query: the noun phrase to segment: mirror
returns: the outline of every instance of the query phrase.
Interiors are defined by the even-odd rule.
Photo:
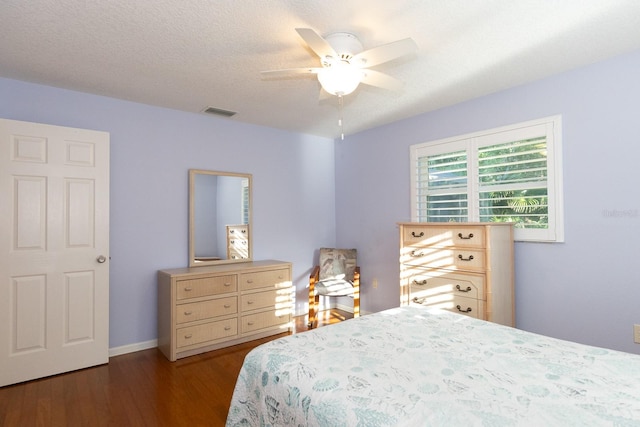
[[[244,174],[192,169],[189,172],[189,267],[227,263],[252,261],[251,230],[251,187],[252,175]]]

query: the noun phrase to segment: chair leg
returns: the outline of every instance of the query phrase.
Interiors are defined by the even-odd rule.
[[[353,284],[354,284],[353,303],[353,317],[355,318],[359,317],[360,313],[360,294],[359,290],[360,282],[360,268],[356,267]]]
[[[309,321],[307,325],[309,329],[311,329],[317,326],[317,321],[319,302],[319,295],[314,295],[313,300],[310,296],[310,298]]]
[[[314,294],[313,296],[310,293],[309,300],[308,322],[307,325],[309,329],[313,328],[314,324],[316,320],[317,313],[316,310]]]
[[[308,303],[309,307],[308,312],[308,323],[307,325],[309,329],[313,328],[316,322],[317,318],[317,312],[319,297],[315,291],[315,285],[318,281],[319,277],[319,266],[315,266],[312,271],[310,275],[309,282],[309,298]]]
[[[359,294],[357,293],[354,294],[353,309],[353,317],[355,318],[359,317],[360,313],[360,301]]]

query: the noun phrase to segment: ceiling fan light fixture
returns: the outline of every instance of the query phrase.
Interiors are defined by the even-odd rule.
[[[346,63],[339,62],[330,67],[327,67],[320,70],[317,75],[320,83],[325,91],[333,95],[342,96],[352,93],[359,85],[363,77],[363,73],[361,70]]]

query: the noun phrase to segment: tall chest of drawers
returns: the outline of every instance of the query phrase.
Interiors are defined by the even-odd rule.
[[[429,307],[437,307],[465,314],[474,317],[510,326],[515,326],[514,289],[514,252],[513,225],[506,223],[400,223],[400,261],[401,305],[409,305],[416,304]]]
[[[292,328],[293,299],[290,263],[279,261],[255,261],[220,265],[164,270],[158,271],[158,348],[171,361],[184,357],[285,332],[290,332]]]
[[[226,225],[227,235],[227,259],[236,260],[249,258],[249,224],[242,224],[240,225]]]

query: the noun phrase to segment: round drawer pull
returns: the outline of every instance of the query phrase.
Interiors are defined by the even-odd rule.
[[[225,281],[224,286],[227,287],[231,286],[231,283],[227,282],[226,283]]]

